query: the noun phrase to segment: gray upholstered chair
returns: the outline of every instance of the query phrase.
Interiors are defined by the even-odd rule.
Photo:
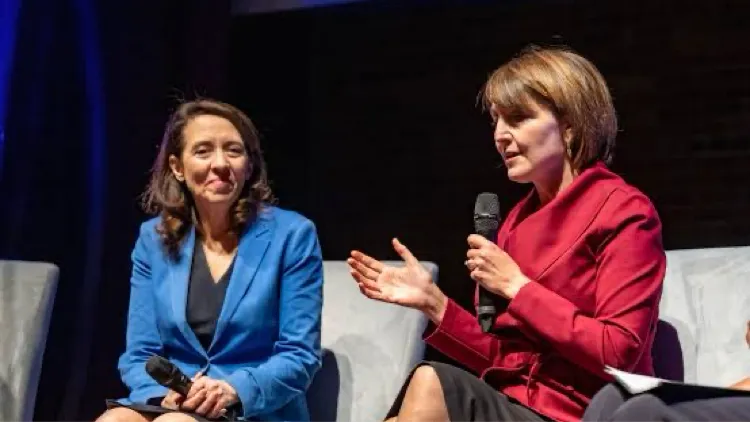
[[[424,345],[421,336],[427,322],[423,314],[415,310],[370,300],[362,296],[344,261],[325,261],[324,266],[324,297],[322,337],[322,345],[324,349],[323,368],[318,372],[308,393],[308,403],[313,421],[354,421],[361,422],[382,420],[389,409],[408,373],[424,357]],[[432,272],[433,278],[437,283],[438,267],[428,262],[421,263]]]
[[[653,353],[657,375],[670,379],[682,380],[686,382],[725,386],[750,375],[750,352],[744,338],[747,322],[750,318],[750,247],[733,247],[667,251],[667,273],[660,308],[660,323]]]
[[[32,421],[37,388],[56,289],[59,269],[53,264],[17,261],[0,261],[0,339],[0,407],[0,421]]]

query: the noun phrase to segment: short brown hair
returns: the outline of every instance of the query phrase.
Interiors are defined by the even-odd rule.
[[[240,134],[249,158],[251,175],[245,183],[237,201],[233,206],[231,218],[233,231],[238,234],[243,230],[247,223],[255,217],[264,203],[273,202],[273,196],[267,180],[266,166],[261,152],[258,132],[249,117],[232,105],[209,99],[201,99],[183,103],[176,109],[167,122],[159,152],[151,171],[151,178],[143,197],[142,206],[147,213],[160,214],[161,220],[156,227],[163,243],[170,255],[175,256],[181,242],[191,225],[197,225],[193,199],[186,186],[175,178],[169,165],[169,156],[174,155],[181,158],[184,146],[184,129],[193,118],[203,115],[212,115],[224,118],[231,122]]]
[[[512,121],[531,114],[531,102],[546,108],[554,114],[561,123],[569,126],[573,136],[570,148],[571,161],[574,169],[579,170],[601,161],[610,164],[613,157],[617,127],[617,119],[611,96],[605,80],[596,67],[587,59],[567,48],[559,47],[540,47],[532,45],[526,48],[518,55],[494,71],[485,83],[481,95],[482,104],[486,110],[495,106],[504,118]]]

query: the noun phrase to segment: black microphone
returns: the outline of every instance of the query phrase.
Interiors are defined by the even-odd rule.
[[[145,370],[157,383],[174,391],[186,397],[192,385],[191,379],[184,374],[180,369],[168,360],[160,356],[154,355],[147,360],[145,366]]]
[[[485,193],[478,194],[475,204],[474,213],[474,224],[475,232],[480,235],[493,242],[496,242],[497,234],[500,225],[499,204],[498,196],[493,193]],[[490,331],[496,317],[497,313],[492,294],[479,284],[477,316],[482,331],[486,333]]]

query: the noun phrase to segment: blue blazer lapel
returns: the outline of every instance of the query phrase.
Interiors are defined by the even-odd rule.
[[[228,322],[232,317],[242,299],[247,292],[259,268],[269,246],[272,232],[272,222],[269,216],[261,212],[252,225],[248,227],[240,239],[233,269],[227,288],[225,299],[218,319],[211,347],[215,344],[225,330]]]
[[[195,243],[195,229],[191,228],[188,232],[182,245],[178,256],[176,260],[169,259],[169,274],[168,287],[169,295],[172,300],[172,307],[173,317],[177,326],[191,346],[197,350],[203,353],[203,349],[193,331],[188,325],[186,318],[186,312],[188,292],[189,280]]]

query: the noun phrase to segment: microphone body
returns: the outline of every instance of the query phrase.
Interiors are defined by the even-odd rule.
[[[191,379],[184,374],[178,367],[168,360],[160,356],[154,355],[147,360],[145,366],[145,370],[157,383],[174,391],[186,397],[192,385]]]
[[[484,237],[494,243],[497,239],[497,235],[500,223],[499,206],[499,201],[497,195],[493,193],[482,193],[477,196],[474,212],[474,223],[475,233]],[[479,284],[478,289],[478,298],[477,317],[482,331],[486,333],[490,331],[497,315],[497,311],[492,294]]]

